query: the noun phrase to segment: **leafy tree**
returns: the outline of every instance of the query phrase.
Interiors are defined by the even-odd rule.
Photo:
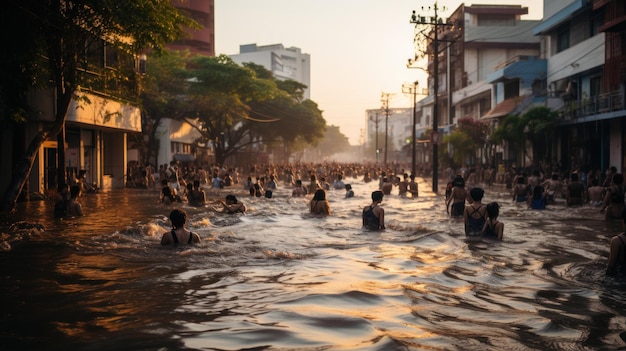
[[[488,134],[489,127],[487,123],[470,117],[466,117],[462,118],[459,118],[457,122],[458,126],[458,129],[462,131],[469,136],[473,147],[480,148],[484,143]]]
[[[284,145],[283,150],[290,148],[301,142],[311,144],[323,137],[325,122],[317,105],[312,100],[303,100],[303,94],[306,86],[298,82],[275,80],[267,69],[254,63],[246,63],[242,66],[237,64],[225,55],[216,57],[194,56],[190,57],[174,56],[175,60],[168,64],[157,64],[156,78],[147,77],[159,83],[163,78],[175,82],[168,84],[146,84],[145,108],[152,119],[151,124],[158,126],[158,118],[167,117],[185,120],[197,129],[202,136],[198,142],[210,143],[214,146],[217,164],[222,164],[230,156],[249,145],[259,142],[272,146]]]
[[[532,108],[522,115],[510,115],[506,116],[498,127],[492,134],[490,138],[494,143],[500,144],[506,141],[513,153],[517,155],[521,152],[524,160],[527,154],[527,144],[532,145],[533,163],[540,163],[543,161],[548,161],[552,152],[552,142],[555,136],[554,132],[558,119],[558,114],[546,107],[540,106]]]
[[[485,147],[485,143],[488,131],[488,125],[481,121],[470,117],[458,118],[458,128],[450,135],[446,138],[444,138],[444,142],[449,143],[453,146],[449,153],[451,154],[453,161],[456,165],[463,165],[468,161],[472,161],[476,156],[477,151]]]
[[[224,54],[217,57],[207,57],[199,56],[192,58],[189,67],[189,75],[194,78],[186,94],[187,120],[197,119],[199,123],[198,129],[205,140],[214,143],[217,164],[223,164],[226,158],[252,142],[251,127],[254,123],[273,122],[276,118],[265,118],[253,119],[250,112],[250,105],[258,101],[263,101],[280,94],[274,82],[268,79],[259,79],[252,69],[240,66]]]
[[[350,148],[350,144],[347,136],[341,133],[338,126],[331,125],[331,126],[326,127],[326,131],[322,140],[318,143],[317,149],[320,150],[322,155],[328,156],[348,150]]]
[[[185,102],[181,98],[187,89],[189,76],[186,66],[189,59],[189,52],[166,50],[150,57],[150,63],[147,67],[146,75],[143,81],[143,88],[141,92],[142,110],[142,132],[149,137],[146,144],[142,135],[136,142],[142,151],[144,163],[151,162],[157,166],[158,138],[157,131],[162,119],[166,118],[181,119],[187,111]]]
[[[491,135],[490,140],[497,144],[502,144],[507,141],[508,146],[512,153],[516,155],[521,152],[524,158],[526,154],[526,146],[525,148],[526,139],[524,134],[525,124],[524,120],[518,115],[507,115],[493,132]]]
[[[555,138],[555,129],[558,119],[558,113],[544,106],[538,106],[527,111],[523,116],[526,125],[527,135],[531,142],[532,146],[533,162],[538,163],[545,162],[549,163],[552,152],[552,142]]]
[[[446,155],[450,156],[454,165],[464,165],[468,159],[475,155],[476,148],[475,147],[475,142],[469,134],[462,130],[458,129],[446,136],[444,138],[443,150],[444,152],[440,154],[440,158],[446,158]],[[448,150],[448,144],[452,148]]]
[[[174,8],[169,1],[138,0],[127,2],[112,0],[51,0],[44,2],[36,0],[7,2],[3,14],[4,20],[0,25],[3,33],[27,33],[29,45],[16,45],[15,40],[4,39],[5,51],[14,52],[3,64],[0,70],[11,70],[6,75],[16,78],[16,86],[25,90],[15,95],[26,94],[31,90],[53,89],[55,93],[54,121],[33,138],[24,154],[15,165],[11,181],[3,200],[3,210],[14,209],[18,197],[26,183],[40,146],[49,138],[59,136],[59,182],[65,182],[64,161],[64,128],[70,104],[80,85],[89,82],[86,74],[90,68],[88,59],[94,56],[90,48],[98,48],[105,38],[109,47],[131,53],[137,53],[146,48],[160,49],[167,43],[183,36],[185,26],[198,26],[194,22]],[[20,111],[24,101],[4,98],[5,108],[14,111]],[[16,70],[21,70],[23,75],[20,79]]]

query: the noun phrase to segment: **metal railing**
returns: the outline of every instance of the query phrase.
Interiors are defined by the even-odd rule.
[[[591,98],[585,98],[580,100],[566,101],[563,107],[558,112],[563,118],[568,120],[612,112],[625,110],[625,102],[624,89],[621,90],[603,93]]]

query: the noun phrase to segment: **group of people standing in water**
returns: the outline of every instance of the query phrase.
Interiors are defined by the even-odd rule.
[[[464,231],[467,236],[476,237],[480,236],[494,239],[503,240],[504,224],[498,220],[500,205],[496,202],[492,202],[486,205],[482,203],[484,191],[481,187],[473,187],[468,191],[465,186],[465,181],[463,177],[459,175],[454,178],[448,185],[446,192],[446,211],[453,217],[462,217],[464,222]],[[466,207],[466,200],[469,204]]]
[[[323,178],[319,181],[312,173],[309,186],[304,186],[301,180],[296,180],[293,186],[292,197],[298,197],[313,194],[309,204],[309,212],[314,215],[331,215],[330,205],[326,197],[326,191],[332,188],[336,190],[345,189],[345,198],[355,197],[351,184],[344,183],[342,174],[337,176],[332,185]],[[181,209],[175,209],[169,214],[173,229],[163,234],[161,243],[165,245],[183,243],[192,243],[197,242],[188,230],[184,229],[187,214]],[[363,227],[372,230],[385,229],[384,218],[384,210],[380,205],[384,196],[383,191],[377,190],[371,193],[372,203],[364,208],[362,216]],[[232,194],[225,196],[225,201],[217,200],[223,206],[222,213],[246,213],[246,206]],[[262,191],[264,183],[258,177],[254,184],[249,176],[243,187],[250,189],[250,196],[258,197],[257,193]],[[170,184],[164,180],[162,190],[160,194],[160,201],[169,204],[176,201],[183,202],[183,200],[173,199],[168,195],[172,193]],[[277,178],[271,175],[266,192],[277,188]],[[192,188],[186,193],[185,198],[192,198],[194,189]],[[206,203],[206,196],[203,191],[202,204]],[[384,183],[381,178],[380,186]],[[266,195],[267,199],[273,197]],[[410,177],[413,182],[414,177]],[[195,184],[199,189],[199,184]]]
[[[511,192],[513,202],[534,210],[544,210],[549,205],[556,205],[559,195],[564,201],[564,206],[571,207],[588,205],[592,208],[600,208],[600,212],[604,214],[606,220],[614,220],[619,219],[625,231],[612,237],[609,244],[610,248],[606,275],[613,276],[620,272],[626,275],[626,192],[623,175],[612,166],[607,175],[608,180],[601,186],[597,180],[591,180],[591,186],[586,186],[581,182],[577,173],[572,173],[566,183],[559,181],[559,176],[553,173],[549,179],[542,179],[540,172],[536,171],[529,178],[524,174],[517,174]],[[503,235],[504,224],[498,221],[499,205],[496,201],[483,206],[482,201],[484,193],[483,188],[475,187],[467,190],[464,178],[459,175],[449,182],[446,193],[446,207],[449,214],[454,217],[463,217],[466,236],[481,236],[502,239]]]
[[[626,212],[624,200],[626,193],[623,176],[613,168],[607,176],[610,181],[602,185],[592,180],[590,184],[583,183],[576,172],[570,174],[566,181],[561,181],[558,175],[553,174],[545,178],[536,170],[529,176],[520,172],[514,179],[511,194],[513,203],[521,205],[533,210],[543,210],[550,206],[560,206],[559,200],[563,200],[563,207],[588,206],[599,209],[607,220],[618,219],[622,221],[625,232],[615,236],[610,241],[610,250],[606,275],[616,275],[619,271],[626,275]],[[465,234],[469,237],[482,237],[503,240],[504,224],[499,220],[500,204],[494,201],[483,205],[484,190],[480,187],[467,187],[463,176],[459,175],[450,180],[446,189],[446,210],[453,217],[462,218]],[[401,196],[418,197],[418,188],[413,176],[404,175],[404,179],[397,177],[389,177],[381,172],[378,189],[371,193],[371,203],[362,209],[362,227],[372,230],[385,229],[384,209],[381,204],[385,195],[389,195],[394,186],[398,186]],[[335,176],[330,184],[323,176],[318,180],[314,172],[310,172],[310,184],[304,185],[300,179],[285,183],[292,185],[292,197],[312,196],[309,205],[309,213],[316,215],[331,215],[331,210],[325,191],[332,189],[345,189],[346,198],[354,196],[351,185],[343,182],[342,176]],[[183,210],[176,209],[170,214],[173,230],[163,234],[162,244],[185,243],[194,243],[200,240],[198,235],[184,229],[186,215]],[[219,200],[223,213],[246,213],[246,206],[230,193],[224,200]],[[250,179],[243,184],[252,190],[255,184],[268,190],[276,189],[278,178],[272,175],[268,182],[261,183],[258,178],[256,184]],[[188,200],[196,198],[193,192],[202,191],[197,183],[183,193]],[[165,183],[160,197],[165,202],[181,201],[174,198],[168,198]],[[197,197],[198,204],[206,204],[206,196],[204,192]],[[366,172],[363,180],[368,182],[374,179]],[[250,192],[251,196],[257,196],[258,189]]]

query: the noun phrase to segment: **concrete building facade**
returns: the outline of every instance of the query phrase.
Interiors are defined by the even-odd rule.
[[[215,56],[214,0],[171,0],[173,6],[184,11],[203,28],[197,29],[186,29],[189,37],[175,42],[168,45],[169,48],[175,50],[189,50],[192,54],[196,54],[208,56]]]
[[[262,66],[269,70],[277,80],[293,80],[308,86],[304,93],[304,99],[310,99],[311,93],[311,80],[310,55],[302,52],[300,48],[294,47],[285,48],[282,44],[277,44],[261,46],[257,46],[257,44],[248,44],[244,45],[240,45],[240,52],[229,56],[235,63],[242,64],[248,62],[254,63]]]

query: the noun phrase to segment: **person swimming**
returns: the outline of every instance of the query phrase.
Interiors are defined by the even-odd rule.
[[[238,201],[235,195],[230,194],[225,197],[225,201],[219,200],[220,203],[223,207],[222,212],[231,214],[238,213],[245,213],[247,209],[245,205],[245,204],[242,203]]]

